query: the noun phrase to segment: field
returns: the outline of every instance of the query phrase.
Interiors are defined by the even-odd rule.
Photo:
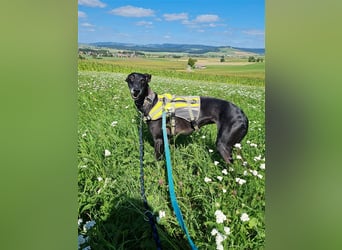
[[[79,67],[78,101],[79,105],[78,146],[78,191],[79,214],[78,223],[79,249],[155,249],[155,243],[151,235],[150,225],[146,220],[140,194],[139,167],[139,140],[138,133],[139,117],[129,93],[125,79],[128,73],[142,70],[153,75],[150,85],[157,93],[170,93],[184,95],[209,95],[228,100],[241,107],[248,116],[250,123],[249,132],[241,144],[241,149],[235,148],[233,156],[236,162],[229,166],[225,164],[215,149],[216,125],[209,125],[187,137],[179,137],[171,139],[170,146],[175,187],[178,201],[186,224],[193,240],[199,249],[263,249],[265,245],[265,121],[264,106],[265,102],[264,79],[254,65],[234,65],[235,69],[229,72],[230,65],[224,65],[226,73],[217,66],[207,67],[207,74],[202,70],[189,72],[174,70],[160,62],[150,65],[151,71],[146,66],[149,62],[134,64],[123,60],[118,63],[90,60],[80,60]],[[155,161],[153,145],[145,124],[144,126],[144,150],[145,190],[148,202],[157,218],[157,226],[163,249],[189,249],[188,243],[173,213],[170,202],[165,170],[165,161]]]

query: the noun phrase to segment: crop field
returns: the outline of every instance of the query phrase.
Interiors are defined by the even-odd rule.
[[[226,165],[216,150],[216,125],[208,125],[186,137],[181,136],[171,139],[170,146],[176,195],[184,219],[192,239],[199,249],[263,249],[265,245],[265,108],[265,90],[257,76],[247,84],[240,84],[235,81],[229,82],[203,74],[194,79],[175,74],[165,74],[166,70],[154,68],[152,74],[151,88],[158,93],[171,93],[181,95],[197,95],[212,96],[233,102],[244,110],[250,121],[249,132],[239,146],[237,144],[232,157],[236,160],[232,165]],[[127,65],[109,70],[99,67],[91,69],[90,62],[81,61],[79,66],[78,83],[78,101],[79,107],[78,130],[78,235],[79,249],[156,249],[140,194],[139,167],[139,140],[138,129],[140,117],[130,96],[125,78],[134,65]],[[190,249],[187,240],[174,215],[169,197],[164,160],[155,161],[153,144],[145,123],[143,129],[144,151],[145,191],[149,205],[156,218],[158,231],[163,249]],[[138,73],[140,68],[149,73],[143,66],[138,66]]]

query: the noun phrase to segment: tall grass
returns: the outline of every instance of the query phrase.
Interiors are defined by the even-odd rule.
[[[230,167],[225,164],[215,149],[216,129],[214,125],[207,126],[187,137],[179,137],[171,139],[171,154],[176,192],[178,201],[191,236],[199,249],[217,249],[219,234],[225,239],[221,243],[225,249],[259,249],[264,247],[265,235],[264,211],[265,207],[265,175],[264,168],[265,158],[264,103],[264,87],[248,86],[208,80],[203,81],[180,78],[176,75],[169,76],[166,70],[154,75],[153,69],[151,87],[158,93],[168,92],[185,95],[209,95],[231,101],[241,107],[250,119],[250,126],[248,134],[241,144],[241,148],[234,151],[235,162]],[[93,249],[155,249],[155,244],[151,235],[151,230],[146,218],[140,195],[138,128],[139,118],[125,82],[127,72],[140,70],[129,66],[122,68],[113,68],[123,73],[79,71],[79,110],[78,145],[79,233],[82,243],[80,249],[89,246]],[[176,220],[169,200],[164,161],[155,161],[153,144],[145,124],[144,131],[145,156],[144,160],[145,172],[145,184],[147,199],[154,213],[165,212],[165,217],[161,216],[158,221],[158,230],[163,249],[188,249],[188,243]],[[113,66],[109,64],[89,63],[81,64],[80,69],[97,70]],[[222,223],[218,223],[214,213],[219,210],[227,217]],[[243,212],[249,215],[249,221],[241,221]],[[237,178],[243,179],[247,182],[240,185]],[[88,222],[96,222],[90,229]],[[224,233],[229,226],[230,234]],[[220,233],[214,235],[215,229]]]

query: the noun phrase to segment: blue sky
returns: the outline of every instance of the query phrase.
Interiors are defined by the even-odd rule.
[[[162,43],[189,44],[197,44],[221,46],[229,46],[249,48],[265,48],[265,4],[264,0],[146,0],[78,0],[78,43],[104,42],[115,42],[141,44],[158,44]]]

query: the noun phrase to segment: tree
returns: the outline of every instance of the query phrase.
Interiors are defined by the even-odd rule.
[[[188,61],[188,65],[192,68],[196,67],[195,66],[195,63],[198,61],[195,59],[189,58]]]
[[[225,62],[225,60],[224,56],[221,56],[220,62]]]
[[[248,61],[249,62],[255,62],[256,60],[254,56],[249,56]]]

